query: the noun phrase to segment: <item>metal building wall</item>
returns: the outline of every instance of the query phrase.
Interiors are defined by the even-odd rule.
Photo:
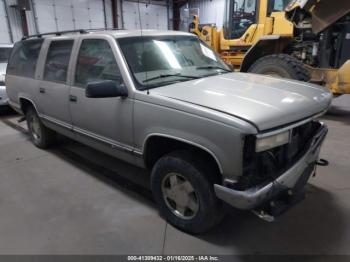
[[[200,23],[203,24],[216,24],[217,27],[220,28],[222,27],[224,18],[225,0],[193,0],[191,1],[190,2],[190,8],[199,8],[199,13]]]
[[[113,27],[113,19],[112,0],[28,0],[31,6],[30,10],[25,11],[25,15],[29,34],[34,34],[64,30]],[[0,0],[0,42],[7,43],[20,40],[23,36],[22,25],[21,12],[17,4],[17,0]],[[140,0],[140,9],[142,25],[144,29],[171,29],[169,21],[173,15],[169,4],[172,0],[155,1],[147,0]],[[116,0],[116,11],[118,27],[128,29],[140,29],[138,10],[137,4],[138,0]],[[9,28],[7,22],[9,20]]]
[[[78,29],[85,28],[96,28],[113,27],[112,16],[112,9],[111,0],[29,0],[32,9],[25,12],[29,34],[33,34],[57,31]],[[22,22],[20,11],[17,5],[17,0],[0,0],[0,43],[9,43],[17,41],[23,37]]]
[[[33,0],[33,8],[35,12],[35,18],[39,33],[77,29],[104,28],[106,24],[104,11],[103,0],[87,0],[83,1],[65,0]]]
[[[19,10],[14,7],[17,3],[17,1],[15,0],[2,0],[0,4],[3,9],[2,10],[3,12],[7,12],[7,17],[1,21],[0,27],[2,32],[8,32],[6,38],[6,33],[0,37],[3,37],[0,42],[5,43],[11,43],[15,41],[17,41],[21,39],[23,35],[22,28],[21,19]]]
[[[7,8],[6,4],[4,0],[1,0],[0,3],[0,26],[1,24],[0,31],[0,43],[10,43],[12,42],[11,38],[12,38],[10,29],[8,21]]]
[[[134,1],[130,1],[125,0],[122,3],[123,28],[128,29],[140,29],[140,17],[141,16],[142,29],[155,29],[168,30],[168,19],[169,14],[168,11],[167,1],[156,3],[145,3]],[[140,16],[139,15],[139,9],[140,11]]]
[[[113,19],[112,15],[113,17],[112,8],[112,4],[111,0],[104,0],[104,8],[105,12],[106,26],[108,28],[113,28]]]

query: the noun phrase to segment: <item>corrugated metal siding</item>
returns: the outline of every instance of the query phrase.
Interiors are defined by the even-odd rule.
[[[33,34],[57,31],[87,28],[113,27],[112,8],[111,0],[29,0],[31,4],[31,10],[26,11],[26,16],[29,34]],[[173,24],[168,22],[172,15],[172,11],[167,7],[168,0],[160,1],[151,1],[147,0],[140,4],[141,17],[142,23],[144,29],[167,29]],[[7,28],[7,19],[8,19],[13,37],[13,41],[18,41],[23,37],[22,24],[19,10],[17,6],[17,0],[0,0],[0,32],[1,42],[11,42],[11,38]],[[119,28],[123,28],[131,29],[140,28],[137,1],[117,0],[117,19]],[[8,12],[8,18],[6,17],[5,12],[4,4],[6,4]],[[123,22],[122,10],[124,15],[124,20]]]
[[[9,25],[8,20],[6,9],[6,4],[4,0],[0,1],[0,26],[1,24],[0,31],[0,43],[11,43],[11,33],[9,29]]]
[[[138,8],[138,3],[133,1],[123,1],[122,6],[123,4],[123,13],[124,29],[140,29],[140,23],[139,10],[140,8],[140,12],[142,27],[142,29],[157,29],[168,30],[168,11],[166,5],[150,4],[140,3]]]
[[[112,9],[112,5],[111,0],[105,0],[105,12],[106,12],[105,16],[106,20],[106,24],[107,28],[112,28],[113,26]]]
[[[28,25],[28,34],[31,35],[37,34],[39,33],[37,27],[35,17],[35,10],[33,10],[33,4],[32,0],[30,2],[31,7],[31,11],[26,11],[26,17]]]
[[[103,2],[102,0],[87,0],[83,1],[65,0],[33,0],[38,28],[39,33],[77,29],[105,28],[105,20]]]
[[[18,9],[12,6],[18,3],[14,0],[5,0],[6,6],[7,4],[8,16],[8,21],[10,22],[10,26],[14,42],[19,40],[22,38],[23,34],[21,20],[20,13]]]
[[[224,14],[225,4],[225,0],[202,0],[196,1],[191,1],[190,6],[190,8],[199,8],[199,13],[200,23],[203,24],[216,24],[217,27],[220,28],[223,26]]]

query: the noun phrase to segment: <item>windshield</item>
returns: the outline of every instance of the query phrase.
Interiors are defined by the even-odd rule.
[[[136,81],[138,89],[143,90],[182,81],[186,81],[207,76],[231,72],[227,66],[212,50],[194,36],[172,36],[150,37],[143,37],[122,38],[117,40]]]
[[[11,53],[12,48],[0,48],[0,63],[7,63],[10,55]]]

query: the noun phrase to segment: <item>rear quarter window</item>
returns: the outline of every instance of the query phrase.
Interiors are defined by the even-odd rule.
[[[7,70],[7,74],[12,75],[16,75],[25,77],[34,78],[35,71],[38,58],[43,41],[43,39],[36,39],[32,40],[28,40],[17,42],[14,47],[11,54],[8,65]]]

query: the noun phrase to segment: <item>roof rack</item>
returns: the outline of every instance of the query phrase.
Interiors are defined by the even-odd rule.
[[[112,28],[97,28],[95,29],[83,29],[69,30],[53,32],[49,32],[40,34],[31,35],[27,36],[23,36],[21,40],[26,40],[30,38],[42,38],[42,36],[51,35],[60,36],[65,34],[74,33],[86,34],[90,32],[98,31],[117,30],[122,30],[124,29]]]

